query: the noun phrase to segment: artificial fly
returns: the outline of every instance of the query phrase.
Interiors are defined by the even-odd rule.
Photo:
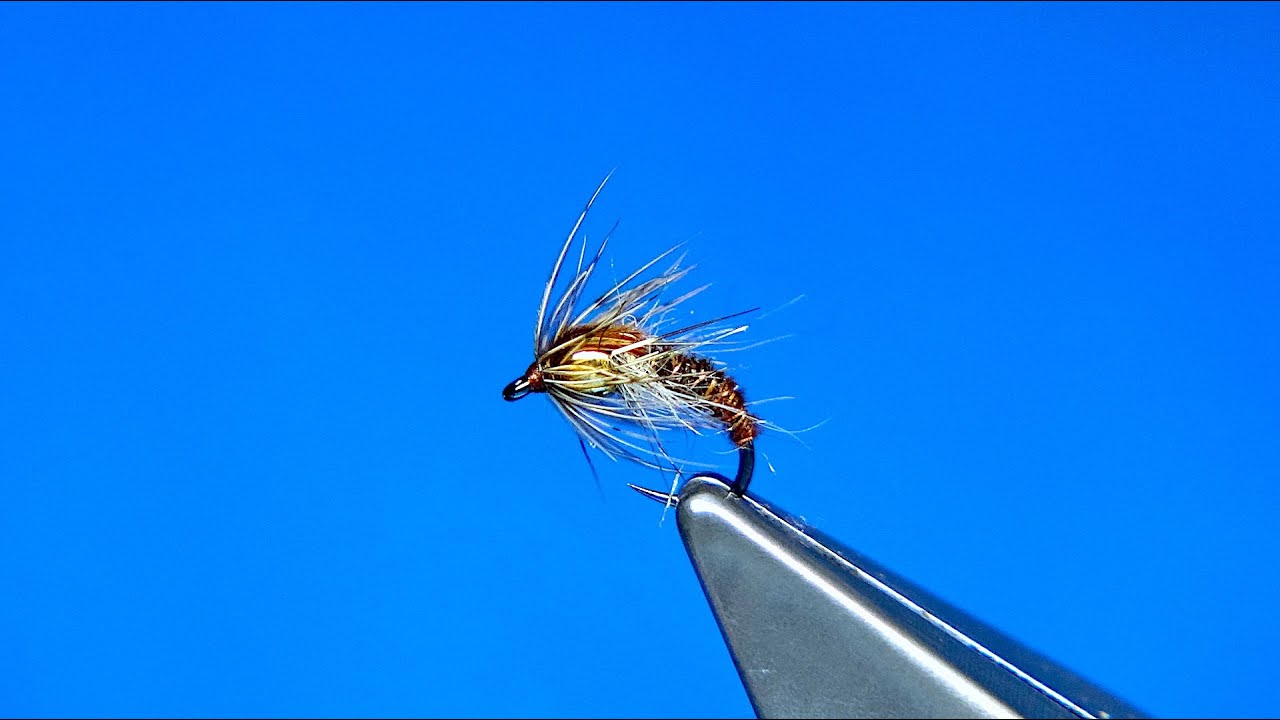
[[[587,284],[598,266],[612,230],[589,259],[584,238],[574,274],[553,304],[552,294],[565,272],[566,260],[591,207],[613,173],[609,173],[594,192],[564,242],[542,294],[534,340],[534,359],[525,372],[503,389],[504,400],[515,401],[531,393],[545,393],[573,427],[581,440],[609,456],[680,474],[678,463],[663,450],[658,432],[675,429],[726,434],[738,452],[739,464],[730,492],[742,497],[752,479],[755,461],[755,440],[766,423],[748,411],[742,386],[705,355],[706,350],[730,345],[727,339],[746,330],[747,326],[725,327],[723,322],[750,311],[667,331],[671,311],[706,288],[701,287],[668,301],[661,294],[694,268],[681,268],[682,257],[653,279],[638,278],[679,249],[674,247],[637,269],[589,304],[578,308]]]

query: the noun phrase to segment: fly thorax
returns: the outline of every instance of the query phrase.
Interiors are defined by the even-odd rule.
[[[579,392],[604,395],[614,392],[622,379],[618,372],[614,369],[610,353],[592,349],[584,349],[571,353],[565,366],[559,368],[561,377],[566,381],[562,383]]]

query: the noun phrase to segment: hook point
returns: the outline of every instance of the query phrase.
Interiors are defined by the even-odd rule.
[[[628,487],[639,493],[643,496],[664,505],[677,505],[679,502],[679,497],[668,493],[651,489],[628,483]]]

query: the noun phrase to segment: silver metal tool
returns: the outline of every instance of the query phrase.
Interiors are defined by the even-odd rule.
[[[924,718],[949,717],[1137,718],[1145,716],[1130,704],[958,610],[866,558],[843,547],[758,498],[730,495],[728,481],[711,474],[690,478],[676,500],[679,531],[758,717]],[[667,494],[633,486],[638,492],[665,503]]]

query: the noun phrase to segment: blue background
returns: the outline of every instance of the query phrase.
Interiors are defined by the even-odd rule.
[[[747,715],[751,711],[671,522],[623,483],[662,484],[655,472],[599,459],[602,499],[567,426],[543,397],[506,405],[498,393],[530,360],[535,307],[557,246],[599,178],[620,167],[586,227],[593,239],[623,220],[609,256],[620,272],[685,239],[699,268],[683,287],[715,283],[691,308],[696,319],[804,298],[753,323],[752,339],[795,336],[726,358],[752,397],[794,395],[759,412],[791,429],[827,421],[797,442],[767,434],[760,444],[778,471],[757,477],[756,492],[1157,715],[1274,715],[1280,458],[1280,248],[1280,9],[1275,5],[0,5],[0,17],[0,713],[26,715]]]

